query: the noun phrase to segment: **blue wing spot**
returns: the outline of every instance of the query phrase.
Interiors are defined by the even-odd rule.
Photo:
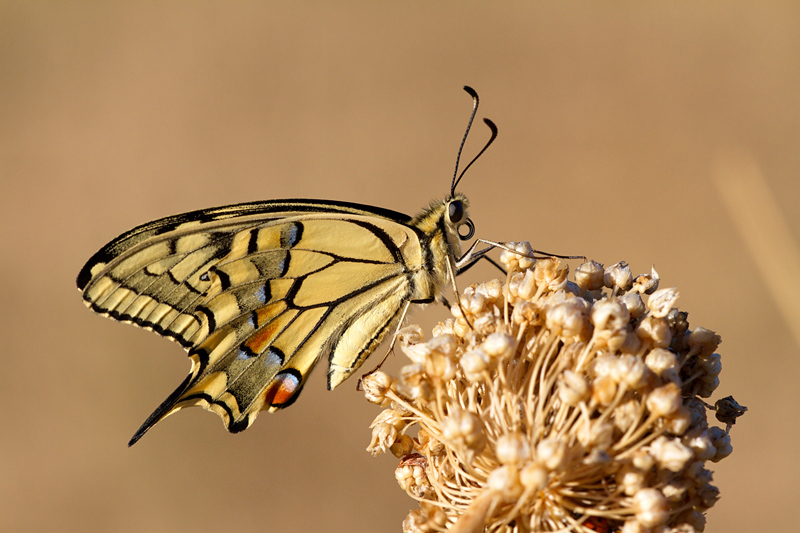
[[[279,349],[275,347],[271,347],[264,353],[264,364],[269,368],[276,367],[282,367],[285,360],[285,356],[283,352]]]
[[[294,246],[299,242],[302,237],[304,227],[301,222],[295,222],[290,224],[286,224],[281,231],[280,243],[281,241],[281,248],[286,249],[292,248]]]
[[[278,277],[284,277],[288,271],[289,263],[289,258],[288,253],[285,253],[280,261],[279,266],[280,273]]]
[[[247,360],[251,359],[256,355],[252,351],[247,348],[243,346],[240,346],[237,351],[236,356],[236,360]]]
[[[262,305],[268,303],[271,298],[271,291],[269,281],[267,281],[258,288],[255,295],[258,300]]]

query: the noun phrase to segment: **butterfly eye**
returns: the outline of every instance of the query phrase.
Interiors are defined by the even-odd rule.
[[[455,200],[450,203],[448,209],[448,217],[451,223],[458,224],[462,219],[464,215],[464,207],[462,201]]]
[[[468,240],[474,236],[475,232],[475,228],[474,223],[468,217],[464,223],[458,227],[459,238],[464,241]],[[462,233],[462,228],[467,227],[467,233]]]

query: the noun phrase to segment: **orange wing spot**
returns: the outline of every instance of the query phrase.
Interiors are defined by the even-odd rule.
[[[257,325],[262,325],[272,320],[286,309],[286,303],[283,301],[277,301],[255,310],[255,312],[257,319]]]
[[[275,339],[277,334],[292,320],[298,311],[292,311],[284,313],[286,307],[284,302],[276,302],[255,311],[258,325],[265,324],[245,341],[244,345],[254,354],[259,354],[269,347]]]
[[[275,377],[264,392],[264,399],[265,405],[277,407],[281,407],[287,405],[293,401],[300,389],[300,381],[299,377],[290,371],[285,371],[275,376]]]
[[[280,331],[283,328],[284,324],[276,320],[259,330],[244,343],[247,348],[254,354],[260,354],[270,346],[275,339],[276,332]]]

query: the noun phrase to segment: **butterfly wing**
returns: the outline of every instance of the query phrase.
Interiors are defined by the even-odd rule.
[[[367,206],[319,201],[276,201],[242,204],[170,217],[140,226],[109,243],[89,260],[77,279],[86,304],[98,313],[150,329],[180,343],[188,350],[193,364],[189,376],[155,411],[132,439],[132,444],[160,419],[184,407],[197,404],[220,415],[231,432],[247,428],[262,409],[275,410],[293,403],[312,368],[322,355],[329,355],[328,388],[333,388],[355,371],[395,323],[405,302],[421,293],[414,286],[415,273],[425,269],[419,236],[405,215]]]

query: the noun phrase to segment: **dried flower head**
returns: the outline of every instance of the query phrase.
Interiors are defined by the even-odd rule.
[[[656,271],[634,278],[624,261],[605,269],[597,262],[587,262],[577,268],[575,283],[567,280],[568,269],[552,258],[530,260],[530,245],[511,243],[519,253],[505,252],[501,258],[508,271],[505,284],[498,280],[468,287],[452,310],[453,317],[435,326],[433,339],[424,342],[420,328],[409,326],[397,337],[403,352],[413,361],[394,378],[378,371],[364,378],[369,400],[386,408],[373,422],[373,438],[368,451],[376,455],[390,451],[402,459],[395,473],[402,488],[421,505],[404,520],[403,532],[520,532],[547,531],[696,532],[705,529],[704,513],[720,496],[705,462],[721,460],[732,452],[729,431],[735,417],[746,411],[730,397],[716,406],[728,429],[709,426],[706,411],[712,408],[699,398],[709,396],[718,385],[722,361],[715,351],[721,338],[707,329],[689,329],[685,314],[674,309],[676,289],[659,289]]]

